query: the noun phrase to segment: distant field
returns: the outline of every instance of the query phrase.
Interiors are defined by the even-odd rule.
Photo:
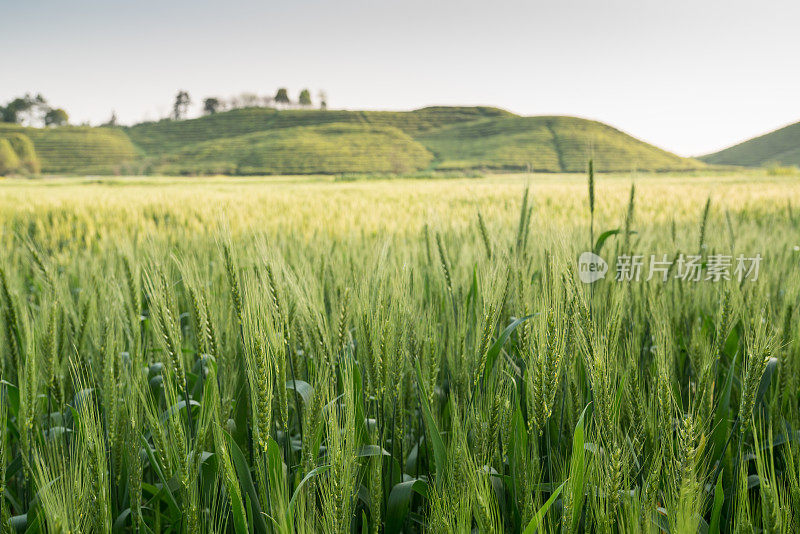
[[[585,176],[573,174],[522,174],[494,174],[481,178],[426,179],[378,179],[343,181],[329,175],[248,177],[180,177],[61,178],[36,180],[0,180],[0,213],[9,218],[26,213],[28,209],[74,210],[87,218],[102,218],[106,227],[135,225],[155,231],[162,218],[189,224],[198,231],[223,215],[235,228],[292,228],[294,232],[317,233],[397,231],[416,232],[425,224],[471,225],[478,207],[490,218],[495,212],[507,225],[518,215],[506,208],[516,201],[527,183],[543,218],[536,224],[567,229],[585,224],[573,217],[585,208]],[[679,173],[598,175],[598,219],[612,225],[623,213],[630,184],[636,182],[639,213],[642,223],[665,224],[674,219],[692,226],[709,195],[718,209],[740,210],[752,213],[788,209],[793,202],[800,210],[800,189],[796,185],[797,177],[770,177],[763,170],[723,174]],[[139,221],[142,212],[152,216]]]

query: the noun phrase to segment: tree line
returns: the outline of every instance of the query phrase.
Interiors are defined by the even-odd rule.
[[[0,106],[0,122],[20,124],[31,126],[62,126],[68,124],[70,118],[64,109],[52,107],[41,94],[32,95],[27,93],[24,96],[15,98],[10,101],[4,106]]]
[[[316,105],[313,100],[310,92],[307,88],[300,91],[296,100],[292,100],[286,88],[279,88],[273,96],[261,96],[255,93],[246,92],[229,98],[213,97],[207,97],[202,100],[202,112],[205,116],[228,110],[252,107],[273,107],[287,109],[293,108],[308,109],[316,106],[323,110],[327,109],[327,94],[323,91],[318,92]],[[171,118],[175,120],[181,120],[187,118],[189,108],[192,103],[191,97],[187,91],[181,90],[176,94],[173,104]]]
[[[202,100],[202,114],[209,115],[228,110],[252,107],[265,107],[309,109],[315,106],[322,110],[327,109],[327,94],[323,91],[319,91],[315,103],[309,90],[304,88],[300,91],[296,100],[292,100],[286,88],[279,88],[273,96],[261,96],[255,93],[246,92],[228,98],[216,97],[207,97]],[[69,116],[64,109],[51,106],[41,94],[33,95],[29,93],[15,98],[0,107],[0,122],[11,123],[27,126],[40,127],[62,126],[69,124]],[[172,107],[172,111],[169,118],[175,120],[182,120],[188,117],[189,109],[193,102],[188,92],[181,89],[176,95]],[[100,126],[117,126],[117,115],[113,111],[110,119]]]

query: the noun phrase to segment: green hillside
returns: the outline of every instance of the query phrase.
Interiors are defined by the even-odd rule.
[[[138,156],[136,149],[128,137],[122,130],[113,128],[71,127],[47,128],[27,128],[12,124],[0,123],[0,137],[9,136],[14,133],[23,134],[32,140],[42,173],[85,174],[111,174],[123,170],[125,166],[135,161]]]
[[[430,163],[433,157],[424,147],[397,128],[364,124],[335,123],[315,126],[300,126],[277,129],[199,143],[166,157],[155,168],[156,172],[169,174],[204,173],[235,174],[301,174],[324,173],[401,173],[425,169]]]
[[[446,125],[463,122],[468,122],[490,117],[513,116],[510,112],[494,108],[480,107],[430,107],[408,112],[356,111],[338,110],[278,110],[271,108],[253,108],[239,109],[183,121],[166,120],[139,124],[126,129],[132,141],[149,154],[165,154],[202,142],[269,130],[334,123],[352,123],[396,127],[413,136]]]
[[[700,159],[712,164],[752,166],[764,166],[772,164],[787,165],[800,165],[800,122],[791,125],[741,143],[718,152],[701,157]]]
[[[420,136],[419,141],[434,153],[437,168],[466,168],[485,167],[501,169],[523,169],[529,166],[534,170],[552,172],[580,172],[585,170],[588,159],[593,158],[596,169],[605,171],[650,170],[676,170],[696,168],[702,164],[696,161],[680,157],[643,142],[602,123],[571,117],[513,117],[491,119],[446,127]]]
[[[687,170],[705,165],[699,161],[680,157],[643,142],[600,122],[570,117],[522,117],[497,108],[437,106],[406,112],[326,110],[278,110],[270,108],[239,109],[188,120],[148,122],[125,128],[70,127],[39,129],[0,124],[0,131],[24,133],[32,140],[43,173],[86,174],[136,173],[193,174],[366,173],[394,173],[427,170],[461,170],[478,169],[521,170],[530,169],[547,172],[582,172],[591,157],[599,171],[662,170]]]

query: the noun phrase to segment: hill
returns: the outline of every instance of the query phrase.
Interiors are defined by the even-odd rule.
[[[800,165],[800,122],[799,122],[746,141],[718,152],[706,155],[698,158],[708,163],[727,165],[756,166],[763,166],[771,164],[787,165]]]
[[[14,134],[23,134],[32,141],[42,172],[56,174],[110,174],[123,172],[126,166],[132,164],[139,156],[131,140],[122,130],[114,128],[90,127],[29,128],[12,124],[0,123],[0,138]]]
[[[701,164],[693,160],[680,157],[643,142],[600,122],[570,117],[521,117],[513,116],[450,126],[420,136],[419,141],[435,154],[437,168],[467,168],[484,167],[500,169],[524,169],[529,166],[533,170],[551,172],[583,172],[590,158],[594,160],[596,169],[604,171],[651,170],[679,170],[696,168]]]
[[[583,172],[590,157],[599,171],[661,170],[686,170],[703,166],[703,162],[676,156],[599,122],[571,117],[523,117],[493,107],[453,107],[437,106],[406,112],[328,110],[278,110],[270,108],[239,109],[188,120],[149,122],[123,128],[98,128],[74,127],[39,129],[3,126],[26,134],[33,142],[44,173],[81,174],[130,172],[139,173],[189,174],[372,173],[391,173],[430,170],[488,169],[557,172]]]
[[[489,117],[514,116],[509,112],[495,108],[477,107],[431,107],[407,112],[356,111],[340,110],[278,110],[271,108],[249,108],[233,110],[184,121],[163,120],[156,122],[142,123],[126,129],[131,140],[149,154],[166,154],[202,142],[269,130],[336,123],[368,124],[398,128],[412,136],[450,124],[473,121]]]
[[[298,126],[265,131],[198,143],[167,157],[155,167],[155,172],[167,174],[207,173],[230,174],[308,174],[331,173],[403,173],[427,168],[433,156],[421,145],[397,128],[364,124],[333,123],[315,126]]]

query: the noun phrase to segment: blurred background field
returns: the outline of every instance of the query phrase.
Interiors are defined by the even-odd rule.
[[[224,220],[232,230],[286,231],[295,236],[318,234],[338,235],[415,234],[426,224],[462,229],[470,226],[478,209],[495,225],[516,224],[514,209],[524,188],[529,185],[536,208],[533,213],[538,229],[582,230],[588,223],[588,218],[579,216],[586,211],[586,178],[581,174],[495,174],[446,179],[362,178],[347,179],[326,175],[250,177],[145,177],[22,179],[0,179],[0,214],[6,221],[29,217],[31,225],[45,227],[53,216],[81,221],[102,234],[133,230],[142,235],[174,227],[186,232],[206,233]],[[764,170],[745,170],[728,173],[599,174],[596,183],[598,199],[596,218],[599,226],[618,223],[627,206],[630,185],[637,184],[637,209],[641,224],[695,225],[708,197],[721,217],[726,209],[752,222],[768,225],[761,217],[789,213],[800,204],[800,188],[795,174],[775,176]]]

